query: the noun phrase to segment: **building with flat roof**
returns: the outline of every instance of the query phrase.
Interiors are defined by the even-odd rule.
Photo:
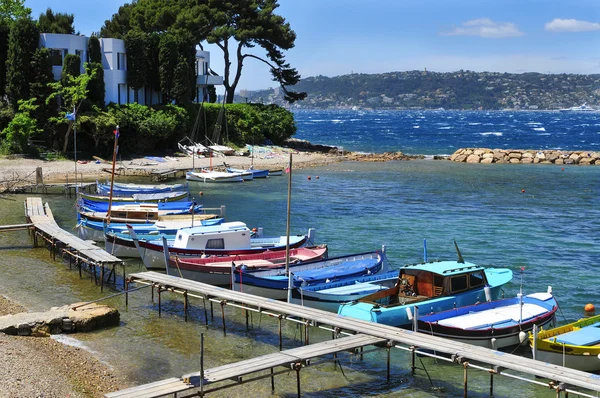
[[[121,104],[137,102],[141,104],[148,105],[160,103],[162,93],[145,88],[139,89],[137,93],[127,85],[127,58],[124,41],[120,39],[106,38],[99,38],[104,73],[105,93],[104,101],[105,105],[111,103]],[[81,73],[85,73],[84,64],[88,59],[88,47],[89,37],[80,35],[41,33],[39,45],[49,49],[53,67],[54,80],[59,80],[62,72],[63,60],[67,54],[74,54],[79,55],[81,62]],[[196,75],[195,102],[208,101],[206,87],[223,85],[223,78],[210,70],[210,52],[197,50],[196,55]]]

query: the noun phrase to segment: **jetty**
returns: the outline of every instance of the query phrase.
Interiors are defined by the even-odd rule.
[[[473,148],[460,148],[450,156],[450,160],[455,162],[478,163],[499,163],[522,164],[545,164],[568,165],[600,165],[600,152],[588,151],[537,150],[507,149]]]
[[[25,214],[34,238],[34,246],[37,247],[40,238],[48,244],[53,259],[56,259],[56,254],[58,253],[63,256],[68,256],[70,265],[74,263],[79,270],[81,276],[83,266],[87,266],[93,274],[96,283],[98,283],[96,269],[100,270],[100,278],[101,291],[103,288],[105,279],[106,269],[110,270],[105,280],[112,279],[114,284],[116,284],[116,276],[115,269],[117,265],[122,265],[124,270],[124,261],[110,254],[90,241],[83,240],[64,230],[59,227],[54,218],[51,210],[48,204],[43,204],[41,198],[37,197],[27,197],[25,203]]]
[[[562,391],[566,395],[570,392],[589,397],[594,396],[572,390],[571,386],[600,392],[600,376],[519,356],[412,331],[342,316],[329,312],[234,291],[186,279],[154,272],[143,272],[129,275],[126,282],[126,291],[131,283],[150,285],[158,290],[159,315],[162,292],[182,294],[185,300],[184,309],[187,321],[188,297],[195,297],[210,302],[211,310],[214,302],[222,307],[223,331],[227,330],[223,307],[228,306],[265,314],[278,319],[280,323],[284,320],[293,321],[305,325],[305,346],[284,351],[280,332],[280,352],[266,355],[232,364],[193,373],[107,394],[106,398],[122,398],[138,396],[156,397],[179,393],[200,388],[200,396],[226,387],[218,386],[210,389],[214,383],[230,381],[232,386],[270,376],[273,387],[274,368],[281,367],[297,371],[297,385],[300,396],[300,370],[309,364],[311,358],[370,345],[384,346],[388,351],[387,376],[389,382],[390,374],[390,348],[396,348],[411,352],[411,370],[416,371],[415,360],[416,355],[430,356],[463,366],[465,397],[468,392],[468,369],[476,369],[490,373],[490,395],[493,395],[493,375],[500,375],[549,387],[556,390],[558,397]],[[332,331],[335,336],[350,336],[327,342],[309,345],[308,326]],[[245,381],[242,376],[270,369],[270,375],[257,377]],[[510,372],[519,372],[550,380],[546,383],[533,379],[526,378]]]

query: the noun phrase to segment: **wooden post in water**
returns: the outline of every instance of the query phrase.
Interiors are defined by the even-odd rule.
[[[114,179],[116,162],[116,158],[118,150],[118,139],[120,134],[119,131],[119,126],[117,125],[114,133],[115,137],[113,153],[112,167],[111,180],[109,196],[109,202],[107,216],[107,225],[110,225],[111,210],[112,204],[113,193]]]
[[[464,369],[464,392],[463,394],[465,398],[469,397],[468,396],[468,381],[467,372],[469,365],[468,361],[463,363]]]

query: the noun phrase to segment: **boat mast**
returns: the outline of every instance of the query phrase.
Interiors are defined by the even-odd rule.
[[[290,271],[289,267],[290,259],[290,225],[291,203],[291,195],[292,173],[292,153],[290,153],[288,171],[289,171],[288,182],[287,210],[286,233],[286,253],[285,268],[289,283],[288,288],[287,302],[291,302],[292,288],[293,284],[292,282],[293,278]]]
[[[110,225],[111,209],[112,205],[113,191],[114,179],[115,173],[116,157],[118,150],[119,127],[118,124],[114,133],[115,137],[113,153],[111,180],[109,196],[109,202],[107,216],[107,225]]]

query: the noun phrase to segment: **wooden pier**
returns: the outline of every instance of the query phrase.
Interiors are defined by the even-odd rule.
[[[101,290],[103,290],[105,278],[105,268],[110,270],[106,280],[113,279],[113,283],[116,283],[116,278],[115,269],[116,265],[124,265],[122,260],[108,253],[104,250],[91,242],[83,240],[60,228],[54,219],[53,215],[48,205],[44,205],[40,197],[28,197],[25,202],[25,212],[27,220],[31,223],[34,239],[34,245],[38,247],[38,238],[41,238],[49,244],[52,257],[56,259],[56,253],[69,255],[70,265],[73,260],[81,275],[83,265],[87,265],[96,279],[96,268],[100,269],[100,280]]]
[[[226,327],[224,307],[230,306],[266,314],[282,320],[294,321],[305,325],[306,346],[260,357],[194,373],[108,394],[104,397],[121,398],[134,396],[155,397],[178,393],[196,388],[201,388],[201,395],[225,387],[216,387],[210,391],[203,388],[219,381],[234,380],[234,386],[243,382],[242,376],[271,368],[271,378],[275,367],[283,366],[299,372],[309,358],[345,350],[349,347],[342,342],[347,341],[354,347],[385,343],[388,353],[388,381],[390,370],[390,348],[397,348],[410,352],[412,356],[412,372],[416,371],[415,358],[416,354],[434,357],[461,365],[464,369],[464,389],[467,397],[467,372],[469,368],[490,372],[490,394],[493,395],[493,375],[499,375],[515,378],[555,389],[558,397],[563,390],[566,395],[571,392],[584,396],[593,397],[565,387],[568,385],[600,392],[600,376],[527,358],[412,331],[342,316],[333,313],[229,290],[190,280],[154,272],[143,272],[129,275],[126,283],[140,283],[158,288],[159,315],[160,313],[160,293],[165,291],[182,294],[185,301],[184,307],[187,321],[188,297],[200,298],[211,303],[218,303],[222,308],[222,319],[224,332]],[[336,335],[354,336],[354,340],[342,338],[337,346],[335,341],[308,345],[308,325],[332,331]],[[547,383],[512,374],[507,369],[551,380]],[[282,350],[282,338],[280,334],[280,350]],[[298,395],[301,390],[298,383]]]

